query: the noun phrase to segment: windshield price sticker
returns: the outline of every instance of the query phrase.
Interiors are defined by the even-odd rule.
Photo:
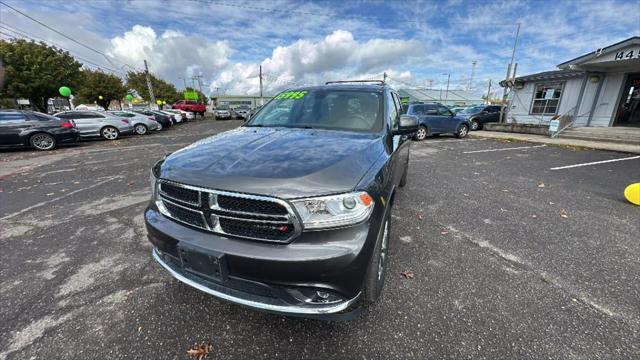
[[[288,91],[281,93],[276,96],[275,99],[300,99],[304,97],[306,95],[307,91]]]

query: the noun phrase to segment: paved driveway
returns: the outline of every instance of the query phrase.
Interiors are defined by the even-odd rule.
[[[213,345],[211,359],[300,358],[359,359],[428,358],[640,358],[640,209],[625,202],[621,193],[627,184],[640,180],[640,158],[554,170],[569,165],[624,158],[629,155],[473,139],[436,138],[413,144],[408,186],[399,192],[393,213],[390,267],[381,302],[351,322],[327,322],[283,317],[253,311],[219,301],[173,280],[152,261],[141,214],[148,200],[148,169],[158,158],[198,139],[237,126],[240,122],[198,121],[150,136],[125,138],[116,142],[96,142],[49,153],[10,151],[0,152],[0,359],[185,359],[188,347],[203,342]],[[402,271],[414,271],[414,279],[402,278]]]

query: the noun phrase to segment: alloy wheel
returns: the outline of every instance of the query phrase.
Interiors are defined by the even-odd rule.
[[[55,145],[55,140],[51,135],[45,134],[35,134],[31,139],[31,145],[38,150],[48,150],[52,149]]]
[[[479,126],[478,122],[474,120],[474,121],[471,122],[471,130],[478,130]]]
[[[135,131],[138,135],[142,135],[146,134],[147,130],[146,126],[145,126],[142,124],[137,124],[135,127]]]
[[[468,127],[466,125],[462,125],[460,129],[458,135],[459,133],[459,137],[463,138],[464,137],[467,135],[468,131]]]
[[[425,139],[427,135],[427,131],[425,127],[421,126],[420,126],[416,134],[416,138],[419,140],[423,140]]]
[[[102,130],[102,135],[105,139],[110,140],[114,140],[118,138],[118,130],[112,127],[107,127]]]

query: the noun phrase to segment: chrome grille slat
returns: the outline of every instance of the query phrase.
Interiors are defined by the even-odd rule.
[[[285,200],[263,196],[229,192],[198,187],[165,180],[159,180],[159,208],[164,215],[183,223],[208,231],[225,235],[255,240],[283,243],[288,242],[300,233],[302,229],[298,219],[292,207]],[[175,206],[186,210],[170,212],[165,203],[170,207]],[[190,213],[197,213],[202,218],[202,222],[194,220]],[[171,192],[162,191],[162,184]],[[188,219],[180,218],[188,215]],[[233,209],[224,208],[228,205]],[[182,196],[186,198],[175,198]],[[197,203],[193,200],[198,199]],[[267,211],[268,213],[258,212]]]

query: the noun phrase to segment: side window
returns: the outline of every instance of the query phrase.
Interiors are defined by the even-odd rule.
[[[437,115],[438,113],[436,105],[428,104],[424,105],[423,106],[423,114],[426,115]]]
[[[437,108],[438,115],[448,116],[452,115],[452,113],[448,107],[442,105],[438,105]]]
[[[20,122],[25,120],[25,116],[22,113],[18,112],[11,112],[7,111],[9,112],[0,112],[0,123],[13,123]]]
[[[54,117],[46,114],[39,113],[32,113],[31,115],[32,119],[39,121],[45,121],[58,120]]]
[[[395,101],[391,92],[389,95],[386,100],[388,109],[388,122],[392,129],[396,129],[398,125],[398,110],[397,110]]]
[[[101,114],[92,112],[91,113],[87,113],[87,115],[83,117],[85,118],[105,118],[105,116]]]

